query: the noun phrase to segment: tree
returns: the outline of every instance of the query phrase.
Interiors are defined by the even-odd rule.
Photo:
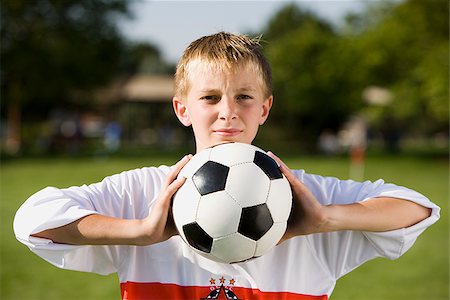
[[[327,129],[336,130],[346,119],[351,113],[360,107],[359,94],[355,94],[350,86],[354,77],[351,68],[353,64],[351,47],[348,47],[348,43],[337,34],[329,24],[310,13],[304,12],[296,5],[290,4],[278,12],[269,22],[265,36],[269,41],[265,49],[273,68],[275,103],[271,117],[274,123],[288,130],[292,139],[300,140],[303,147],[315,147],[316,139],[322,130]]]
[[[159,50],[156,46],[146,43],[139,42],[141,43],[130,44],[126,50],[126,56],[124,59],[124,68],[123,72],[130,75],[139,73],[140,74],[156,74],[173,75],[175,71],[175,66],[171,64],[164,61],[161,54]]]
[[[413,132],[424,135],[429,135],[443,130],[448,133],[449,123],[449,107],[448,103],[449,87],[449,25],[449,2],[444,0],[434,0],[428,1],[410,0],[390,7],[389,13],[380,13],[379,8],[375,7],[370,9],[359,19],[364,19],[365,14],[379,20],[370,24],[362,24],[363,29],[358,37],[359,66],[364,69],[364,77],[368,85],[375,85],[384,87],[392,91],[393,99],[390,106],[379,108],[368,108],[366,112],[371,113],[373,123],[379,126],[386,124],[385,116],[389,116],[390,121],[400,124],[404,133]]]
[[[23,114],[32,111],[33,115],[46,112],[51,106],[87,101],[73,91],[90,89],[109,80],[119,70],[123,45],[123,41],[114,24],[114,17],[128,14],[126,0],[94,0],[84,1],[68,0],[64,1],[52,0],[29,1],[6,0],[1,3],[1,64],[2,114],[6,113],[8,124],[7,151],[16,152],[20,146],[20,125]]]
[[[275,105],[272,111],[273,125],[282,128],[282,134],[289,134],[289,138],[300,140],[303,145],[314,145],[320,132],[326,129],[337,130],[352,114],[365,112],[371,119],[372,125],[381,128],[387,124],[396,124],[405,134],[414,132],[424,135],[428,135],[441,131],[448,132],[449,124],[448,86],[449,52],[449,2],[445,0],[411,0],[400,2],[378,2],[368,6],[364,13],[349,15],[343,29],[334,28],[326,22],[311,14],[303,11],[296,4],[290,4],[281,9],[269,22],[264,35],[269,42],[264,48],[273,67]],[[363,91],[370,86],[382,87],[393,95],[391,105],[384,107],[369,107],[363,101]]]

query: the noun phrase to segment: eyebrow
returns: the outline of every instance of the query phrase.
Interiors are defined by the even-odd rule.
[[[247,87],[245,87],[239,88],[235,91],[239,93],[246,92],[253,92],[258,91],[254,88],[249,86]],[[211,88],[211,89],[206,88],[199,91],[202,93],[220,93],[222,92],[218,89]]]
[[[255,92],[256,90],[256,89],[250,86],[246,87],[243,87],[236,90],[239,92]]]
[[[199,93],[209,93],[207,94],[212,93],[220,93],[220,90],[216,89],[203,89],[199,91],[201,92]]]

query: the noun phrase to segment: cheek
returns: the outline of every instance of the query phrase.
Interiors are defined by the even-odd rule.
[[[258,131],[261,124],[261,120],[260,115],[254,112],[250,115],[247,116],[249,117],[245,119],[245,121],[246,131],[248,135],[254,138],[254,137]]]
[[[251,116],[251,118],[249,118],[249,122],[250,122],[256,127],[260,125],[264,122],[263,113],[263,109],[260,107],[253,109],[251,113],[249,113],[249,116]]]
[[[192,110],[190,115],[194,122],[201,123],[207,123],[211,118],[212,120],[212,112],[201,107],[196,107],[196,108]]]
[[[210,124],[215,121],[214,115],[210,111],[202,109],[197,108],[197,109],[190,111],[190,116],[193,128],[202,128],[209,127]]]

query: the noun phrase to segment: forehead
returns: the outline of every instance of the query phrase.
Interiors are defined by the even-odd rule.
[[[232,65],[228,65],[224,63],[220,63],[198,60],[194,60],[189,63],[187,70],[187,76],[189,87],[202,85],[212,84],[217,81],[226,77],[228,79],[234,79],[245,85],[250,85],[255,83],[259,84],[262,89],[264,89],[262,74],[256,64],[251,62],[241,63],[237,63]]]

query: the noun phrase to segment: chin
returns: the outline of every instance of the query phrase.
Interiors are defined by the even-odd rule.
[[[214,146],[215,145],[227,143],[232,143],[234,142],[247,144],[251,144],[251,140],[250,142],[249,140],[236,137],[235,138],[231,137],[230,138],[226,138],[222,139],[219,140],[214,142]]]
[[[235,142],[240,143],[251,144],[251,142],[238,139],[222,139],[224,140],[213,141],[209,143],[202,145],[204,146],[198,145],[197,148],[197,152],[198,152],[204,149],[209,148],[222,144],[231,143]]]
[[[223,141],[218,141],[210,144],[208,147],[212,147],[222,144],[237,142],[240,142],[236,140],[221,140]]]

